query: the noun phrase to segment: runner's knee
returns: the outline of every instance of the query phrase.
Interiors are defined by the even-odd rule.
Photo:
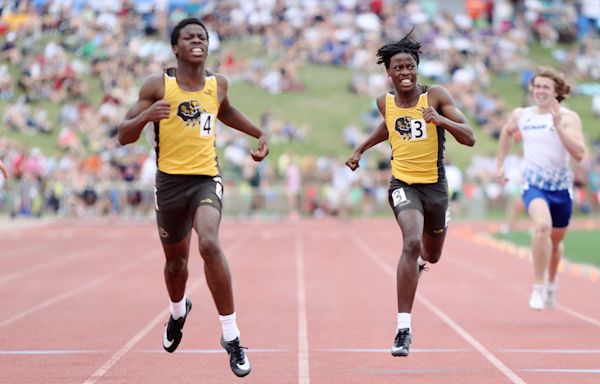
[[[420,256],[422,246],[420,238],[414,237],[416,238],[408,238],[404,239],[403,250],[403,254],[407,255],[408,256],[414,256],[415,261],[419,254]]]
[[[550,236],[551,230],[551,226],[549,223],[545,222],[536,222],[534,225],[534,231],[536,235],[546,236]]]
[[[173,276],[177,276],[187,271],[187,260],[184,258],[172,258],[166,260],[164,269],[166,274]]]
[[[212,236],[207,236],[199,240],[199,250],[201,254],[204,259],[217,257],[220,253],[221,249],[217,238]]]

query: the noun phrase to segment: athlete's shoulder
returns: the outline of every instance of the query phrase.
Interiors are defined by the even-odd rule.
[[[229,80],[227,76],[223,74],[214,72],[213,73],[212,71],[210,76],[214,77],[216,82],[219,87],[223,87],[227,88],[229,83]]]
[[[527,113],[531,111],[533,109],[530,107],[515,107],[511,113],[511,117],[515,118],[513,119],[517,119],[519,118],[525,113]]]
[[[140,89],[140,95],[145,99],[152,99],[156,100],[161,99],[164,95],[164,88],[163,74],[155,74],[151,75],[144,80]]]
[[[564,119],[569,122],[573,124],[575,124],[581,128],[582,122],[580,115],[575,111],[571,109],[561,106],[560,111],[561,115],[564,116]]]
[[[419,84],[418,86],[420,87],[421,93],[422,94],[428,93],[433,88],[440,87],[437,85],[429,85]]]
[[[572,109],[571,109],[568,107],[561,105],[560,108],[560,113],[567,115],[572,115],[578,116],[578,113]]]
[[[441,85],[437,84],[432,84],[434,85],[420,85],[421,89],[422,89],[422,93],[426,93],[430,96],[437,97],[444,97],[450,94],[448,90],[448,89]]]
[[[392,95],[391,91],[389,91],[381,94],[375,98],[376,105],[378,106],[379,110],[383,113],[385,113],[385,108],[386,102],[388,95]]]
[[[150,84],[156,84],[161,83],[163,82],[164,74],[160,73],[162,74],[153,74],[149,76],[144,80],[143,85]]]
[[[428,105],[436,109],[442,106],[447,105],[454,105],[453,99],[448,89],[441,85],[434,84],[436,85],[419,85],[422,89],[422,95],[427,94],[427,101]]]
[[[385,101],[388,96],[394,96],[395,94],[395,92],[393,91],[387,91],[387,92],[379,94],[380,95],[376,96],[375,100],[380,101]]]

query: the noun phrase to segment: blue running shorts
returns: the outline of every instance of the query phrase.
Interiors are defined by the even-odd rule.
[[[548,191],[532,186],[525,185],[522,195],[522,197],[526,211],[527,210],[531,201],[537,198],[541,198],[545,200],[549,208],[552,220],[552,226],[555,228],[563,228],[568,226],[572,212],[572,200],[570,190]]]

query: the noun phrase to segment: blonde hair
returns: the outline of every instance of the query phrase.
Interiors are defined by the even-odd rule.
[[[570,92],[571,88],[564,78],[564,75],[553,68],[549,67],[538,67],[534,75],[531,79],[531,86],[533,86],[536,77],[543,77],[551,79],[554,83],[555,91],[557,95],[556,98],[559,102],[563,101]]]

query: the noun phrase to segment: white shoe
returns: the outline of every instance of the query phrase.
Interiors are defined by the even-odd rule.
[[[543,310],[544,308],[544,299],[542,290],[538,288],[534,288],[531,295],[529,302],[529,305],[531,309],[536,310]]]
[[[557,287],[556,283],[548,283],[545,287],[545,300],[544,300],[546,308],[553,308],[556,306],[557,300]]]

